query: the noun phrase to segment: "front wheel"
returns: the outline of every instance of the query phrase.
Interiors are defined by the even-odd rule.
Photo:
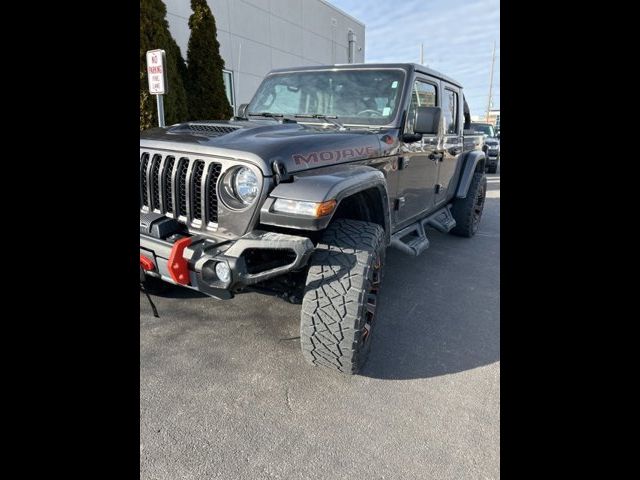
[[[453,203],[451,210],[452,215],[456,221],[456,225],[450,232],[456,235],[466,237],[472,237],[477,232],[483,211],[486,194],[487,181],[484,173],[478,172],[473,176],[466,198],[457,198]]]
[[[327,228],[311,259],[302,305],[300,335],[303,356],[309,363],[330,368],[348,374],[356,374],[364,364],[370,351],[372,336],[376,323],[379,295],[385,256],[384,231],[379,225],[362,221],[337,219]]]

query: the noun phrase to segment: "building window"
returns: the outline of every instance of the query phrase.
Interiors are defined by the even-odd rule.
[[[234,88],[233,79],[233,72],[228,70],[223,70],[223,77],[226,95],[231,106],[234,114],[236,113],[235,102]]]

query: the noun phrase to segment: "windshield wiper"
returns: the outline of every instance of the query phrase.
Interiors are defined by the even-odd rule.
[[[281,117],[285,116],[283,114],[267,112],[250,112],[246,115],[253,116],[272,117]]]
[[[268,112],[250,112],[245,115],[250,116],[259,116],[269,118],[282,118],[281,123],[297,123],[296,120],[292,119],[289,114],[285,114]]]
[[[295,114],[294,117],[299,118],[311,118],[324,120],[336,126],[341,130],[348,130],[344,125],[337,121],[338,116],[333,115],[315,114]]]

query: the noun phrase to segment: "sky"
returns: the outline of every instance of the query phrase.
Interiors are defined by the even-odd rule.
[[[487,110],[493,42],[497,43],[493,82],[492,109],[500,109],[500,0],[362,0],[328,0],[334,5],[365,24],[365,62],[409,62],[420,63],[420,43],[424,43],[424,64],[462,83],[472,116],[485,114]]]

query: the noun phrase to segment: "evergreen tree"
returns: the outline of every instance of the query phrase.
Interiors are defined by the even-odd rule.
[[[166,53],[166,65],[168,80],[168,93],[164,95],[165,119],[166,124],[169,125],[188,120],[188,113],[184,77],[187,69],[177,44],[171,35],[166,17],[166,7],[162,0],[140,0],[140,130],[158,126],[156,102],[155,96],[149,93],[146,69],[146,51],[156,49],[163,49]]]
[[[215,20],[206,0],[191,0],[191,5],[193,12],[189,20],[189,26],[191,30],[187,54],[187,75],[185,84],[190,118],[196,120],[205,120],[209,119],[220,120],[229,118],[234,115],[226,95],[223,78],[224,61],[220,55]]]

